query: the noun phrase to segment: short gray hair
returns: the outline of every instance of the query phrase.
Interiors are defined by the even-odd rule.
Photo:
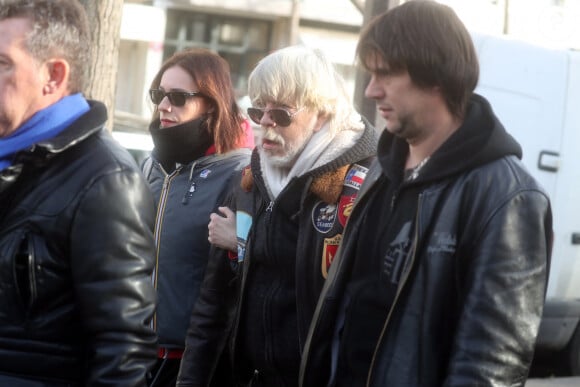
[[[27,37],[25,47],[37,61],[42,62],[52,57],[61,57],[69,63],[70,67],[69,89],[71,93],[83,92],[87,80],[87,69],[90,62],[90,38],[88,20],[85,10],[77,0],[0,0],[0,21],[8,19],[19,18],[29,19],[31,26],[31,31]]]

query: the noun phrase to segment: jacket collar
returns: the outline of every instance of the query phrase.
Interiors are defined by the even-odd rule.
[[[37,143],[28,149],[17,153],[13,165],[3,170],[0,174],[0,192],[4,191],[7,187],[16,181],[27,165],[41,166],[47,163],[51,159],[53,155],[60,153],[75,145],[103,129],[107,120],[107,112],[106,107],[103,103],[96,101],[88,101],[90,106],[90,110],[53,138]]]
[[[107,110],[105,105],[99,101],[89,100],[90,110],[82,116],[66,129],[58,135],[48,140],[37,143],[34,147],[47,153],[59,153],[78,143],[95,133],[103,129],[107,120]]]
[[[304,175],[311,183],[309,185],[309,190],[321,199],[328,203],[332,203],[337,202],[343,187],[344,179],[351,164],[375,155],[378,138],[378,134],[375,129],[366,121],[364,131],[355,144],[344,153],[328,163],[313,170]],[[255,149],[252,155],[251,167],[244,168],[241,185],[243,190],[247,192],[251,190],[254,184],[255,178],[259,181],[258,185],[263,185],[258,151]]]

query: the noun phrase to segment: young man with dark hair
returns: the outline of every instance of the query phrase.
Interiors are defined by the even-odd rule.
[[[547,281],[552,233],[552,219],[549,198],[521,164],[522,149],[506,131],[486,100],[474,92],[478,79],[478,61],[470,35],[455,13],[448,7],[432,1],[409,1],[375,18],[362,32],[357,51],[359,60],[372,76],[364,94],[374,100],[387,126],[379,141],[377,162],[371,166],[352,213],[314,314],[301,365],[301,386],[467,386],[484,385],[523,386],[529,370],[541,317]]]

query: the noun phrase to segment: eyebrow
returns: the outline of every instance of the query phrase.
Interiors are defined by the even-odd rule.
[[[378,74],[386,75],[392,73],[392,70],[390,68],[380,67],[381,68],[377,68],[373,70],[371,71]]]
[[[158,86],[158,89],[167,92],[192,92],[185,89],[179,88],[173,88],[165,89],[164,87],[160,86]]]
[[[295,109],[295,107],[289,105],[284,102],[271,100],[266,101],[260,100],[253,105],[254,107],[258,107],[265,108],[265,106],[269,103],[273,105],[276,108]]]

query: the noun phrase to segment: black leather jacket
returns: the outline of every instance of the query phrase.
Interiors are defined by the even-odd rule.
[[[518,160],[521,150],[493,115],[486,101],[475,95],[464,125],[432,156],[414,185],[420,188],[410,255],[405,265],[394,301],[374,349],[366,383],[371,386],[523,386],[527,377],[540,321],[548,276],[552,231],[551,211],[548,197]],[[365,211],[365,205],[380,175],[396,162],[391,156],[402,141],[385,132],[380,141],[378,157],[381,162],[372,166],[362,188],[346,228],[341,247],[331,268],[313,318],[301,364],[301,386],[326,386],[329,379],[332,352],[344,294],[355,257],[356,235]],[[404,187],[398,195],[406,195]]]
[[[90,101],[92,109],[57,136],[18,154],[13,167],[0,173],[0,385],[71,386],[144,386],[146,372],[156,359],[156,336],[148,325],[155,308],[155,294],[150,278],[153,266],[154,244],[152,233],[154,218],[154,206],[151,194],[138,168],[128,152],[120,147],[103,127],[107,117],[105,105]]]

